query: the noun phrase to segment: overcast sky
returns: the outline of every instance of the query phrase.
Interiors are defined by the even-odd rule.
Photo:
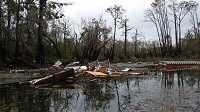
[[[146,40],[155,40],[157,39],[157,35],[155,27],[153,23],[145,22],[143,21],[145,20],[144,15],[144,11],[149,8],[151,8],[150,4],[155,0],[70,0],[75,3],[73,4],[75,5],[68,6],[64,8],[65,15],[66,17],[68,16],[72,18],[78,26],[79,23],[80,25],[81,19],[82,18],[97,18],[102,14],[104,19],[106,20],[108,24],[107,25],[112,27],[113,25],[113,20],[110,14],[105,12],[105,9],[109,7],[114,5],[114,4],[118,5],[122,5],[123,8],[127,11],[125,14],[129,20],[129,21],[128,25],[131,27],[137,28],[140,33],[144,36],[144,37],[141,37],[140,36],[141,40],[144,40],[144,38],[145,37]],[[188,23],[183,24],[182,28],[183,26],[182,32],[185,32],[187,29],[190,23],[189,22],[189,20],[188,20],[184,22],[188,22]],[[118,38],[119,40],[120,36],[119,33],[121,33],[121,30],[120,32],[118,31],[117,39]],[[131,36],[133,36],[133,34],[129,34],[129,40],[131,40]],[[200,1],[200,0],[195,0],[198,2]],[[59,1],[64,1],[62,0],[56,0]],[[69,0],[67,1],[69,2],[70,2]],[[134,32],[134,31],[135,30],[131,31]],[[66,3],[66,0],[64,0],[65,1]]]

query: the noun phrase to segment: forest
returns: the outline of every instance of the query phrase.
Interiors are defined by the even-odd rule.
[[[79,61],[82,63],[98,60],[106,60],[108,59],[112,62],[124,62],[142,60],[166,58],[179,59],[196,60],[200,59],[200,25],[198,13],[199,4],[195,1],[157,0],[148,5],[151,7],[144,12],[144,22],[149,22],[154,24],[157,35],[153,41],[143,41],[139,39],[140,35],[139,30],[129,26],[129,18],[126,17],[126,10],[123,6],[114,4],[104,10],[107,13],[112,17],[114,27],[108,26],[105,19],[101,15],[96,18],[81,18],[80,31],[74,30],[72,20],[62,13],[63,7],[68,7],[75,4],[70,2],[66,3],[55,2],[48,0],[1,0],[0,4],[0,67],[20,66],[20,63],[25,63],[29,65],[42,65],[50,63],[53,63],[58,60],[62,60],[62,62],[69,63],[75,61]],[[183,36],[182,29],[183,20],[188,20],[192,27],[187,30],[187,32]],[[120,40],[116,39],[116,33],[119,29],[123,30],[122,35]],[[130,35],[130,32],[133,32],[131,41],[127,39],[127,35]]]

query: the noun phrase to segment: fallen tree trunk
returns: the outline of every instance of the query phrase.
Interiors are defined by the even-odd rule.
[[[35,79],[30,81],[31,84],[38,85],[44,84],[53,83],[59,82],[65,80],[66,78],[74,75],[74,69],[66,69],[68,70],[64,70],[59,72],[52,75],[47,76],[43,78]]]

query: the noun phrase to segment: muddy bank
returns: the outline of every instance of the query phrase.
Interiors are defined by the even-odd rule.
[[[0,85],[4,84],[15,83],[26,83],[28,81],[32,80],[36,78],[40,78],[44,76],[47,76],[45,75],[38,74],[34,74],[20,73],[2,73],[4,74],[0,74]]]
[[[16,69],[8,70],[0,71],[0,85],[4,84],[17,83],[26,83],[31,80],[38,78],[41,78],[57,72],[60,70],[58,69],[54,69],[50,68],[48,69],[34,69],[30,70]]]

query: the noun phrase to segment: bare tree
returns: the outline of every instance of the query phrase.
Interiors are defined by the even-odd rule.
[[[133,27],[130,28],[127,23],[129,20],[128,21],[127,17],[123,18],[122,18],[120,22],[120,26],[121,24],[120,28],[124,28],[124,31],[122,32],[124,36],[124,55],[126,58],[127,54],[127,36],[129,31],[133,29]]]
[[[191,19],[191,23],[193,26],[193,28],[192,28],[195,35],[195,36],[199,35],[200,31],[200,24],[198,16],[198,10],[199,4],[197,2],[193,1],[188,1],[190,2],[186,2],[185,5],[187,5],[187,10],[189,13],[189,15]]]
[[[170,0],[170,4],[168,6],[172,13],[170,13],[173,17],[174,28],[175,34],[176,49],[176,53],[178,53],[175,55],[181,55],[181,36],[182,38],[181,33],[181,24],[186,15],[187,15],[188,11],[186,10],[188,7],[187,2],[185,1],[183,1],[179,3],[178,2],[177,0]]]
[[[114,28],[113,41],[113,45],[111,51],[111,56],[110,57],[112,61],[114,59],[115,47],[116,36],[116,32],[117,24],[118,20],[120,20],[125,12],[125,8],[124,10],[121,5],[116,5],[112,6],[106,9],[106,12],[110,13],[112,17],[114,20]]]
[[[197,45],[197,49],[198,53],[197,54],[199,59],[200,55],[200,48],[199,50],[200,45],[200,41],[199,37],[200,33],[200,24],[198,16],[198,10],[199,4],[197,2],[193,1],[189,1],[187,5],[188,5],[188,9],[187,10],[189,11],[189,15],[191,18],[191,24],[193,25],[192,30],[194,34],[194,35],[197,39],[198,44]]]
[[[140,36],[138,32],[138,29],[135,29],[135,34],[132,38],[134,41],[134,47],[135,57],[138,57],[138,37]]]
[[[162,53],[161,55],[163,56],[167,56],[171,54],[170,49],[172,45],[171,33],[171,29],[169,24],[168,13],[167,4],[165,0],[154,0],[156,1],[151,4],[151,9],[147,9],[144,14],[145,14],[145,18],[147,19],[146,22],[151,22],[155,24],[159,40],[160,44],[160,46]]]

